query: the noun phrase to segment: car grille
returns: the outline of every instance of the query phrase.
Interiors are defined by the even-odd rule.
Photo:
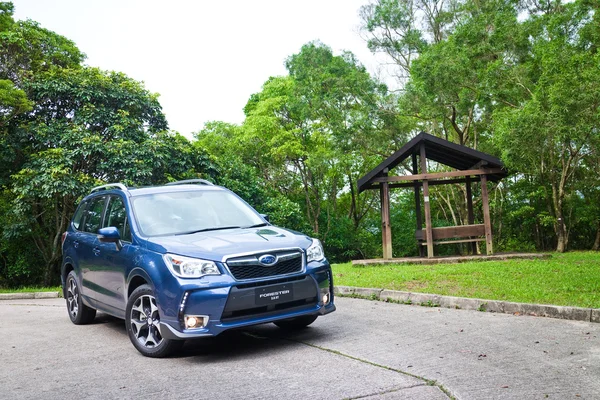
[[[303,254],[298,251],[281,251],[277,252],[262,253],[254,255],[239,257],[228,259],[226,263],[231,273],[236,280],[245,280],[269,277],[273,277],[301,272],[303,268]],[[275,255],[278,261],[272,266],[265,266],[259,263],[259,257],[266,254]]]

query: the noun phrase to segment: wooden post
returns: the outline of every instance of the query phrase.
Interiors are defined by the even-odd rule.
[[[481,184],[482,202],[484,222],[485,229],[486,247],[486,251],[487,255],[493,255],[492,231],[490,215],[489,206],[489,200],[487,186],[487,176],[484,174],[480,175]]]
[[[431,220],[431,216],[429,196],[429,185],[427,179],[423,179],[422,183],[423,187],[424,206],[425,214],[425,223],[427,246],[427,257],[431,259],[434,255],[433,248],[433,238]],[[424,144],[421,144],[420,150],[420,154],[421,174],[427,174],[427,164],[426,153]]]
[[[392,242],[391,231],[390,218],[389,195],[389,184],[386,182],[380,184],[381,215],[382,219],[382,234],[383,256],[384,259],[392,259]],[[385,169],[383,173],[385,177],[387,175],[387,169]]]
[[[422,230],[422,214],[420,196],[420,186],[418,181],[414,181],[413,187],[414,187],[415,208],[416,220],[416,227],[417,231]],[[412,155],[412,174],[419,174],[418,167],[417,156],[415,152]],[[421,241],[417,240],[418,253],[421,257],[425,257],[425,248],[421,245]]]
[[[468,175],[465,179],[466,181],[466,196],[468,216],[468,224],[473,226],[474,222],[473,200],[471,183],[471,179]],[[478,243],[474,242],[470,244],[471,246],[472,254],[477,254],[477,244]],[[473,237],[470,238],[473,239]]]

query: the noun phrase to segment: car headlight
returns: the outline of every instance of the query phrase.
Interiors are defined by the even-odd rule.
[[[206,260],[181,256],[172,254],[165,254],[163,257],[167,266],[174,275],[184,278],[196,278],[208,275],[220,275],[220,271],[214,262]]]
[[[307,258],[307,263],[313,261],[320,261],[324,259],[325,257],[323,248],[321,242],[317,239],[313,239],[313,242],[310,247],[306,250]]]

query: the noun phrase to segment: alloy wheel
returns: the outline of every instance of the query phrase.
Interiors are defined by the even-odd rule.
[[[70,314],[73,319],[77,318],[78,313],[79,309],[78,303],[79,299],[79,292],[76,281],[71,277],[68,282],[67,289],[67,296],[68,310]]]
[[[163,339],[159,329],[160,319],[155,298],[150,295],[143,295],[136,299],[131,310],[130,320],[132,332],[139,343],[146,348],[153,348],[159,346]]]

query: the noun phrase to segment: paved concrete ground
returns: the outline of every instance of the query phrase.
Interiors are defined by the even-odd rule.
[[[270,324],[225,334],[217,338],[187,343],[182,352],[173,358],[162,360],[143,358],[130,344],[122,321],[103,315],[91,326],[74,326],[68,320],[63,299],[0,300],[0,398],[12,399],[51,398],[72,399],[153,398],[235,399],[239,398],[330,399],[355,398],[380,399],[448,399],[438,386],[430,386],[426,380],[434,380],[457,399],[600,399],[600,325],[592,323],[393,304],[340,297],[337,312],[318,320],[309,328],[297,334],[285,333]]]

